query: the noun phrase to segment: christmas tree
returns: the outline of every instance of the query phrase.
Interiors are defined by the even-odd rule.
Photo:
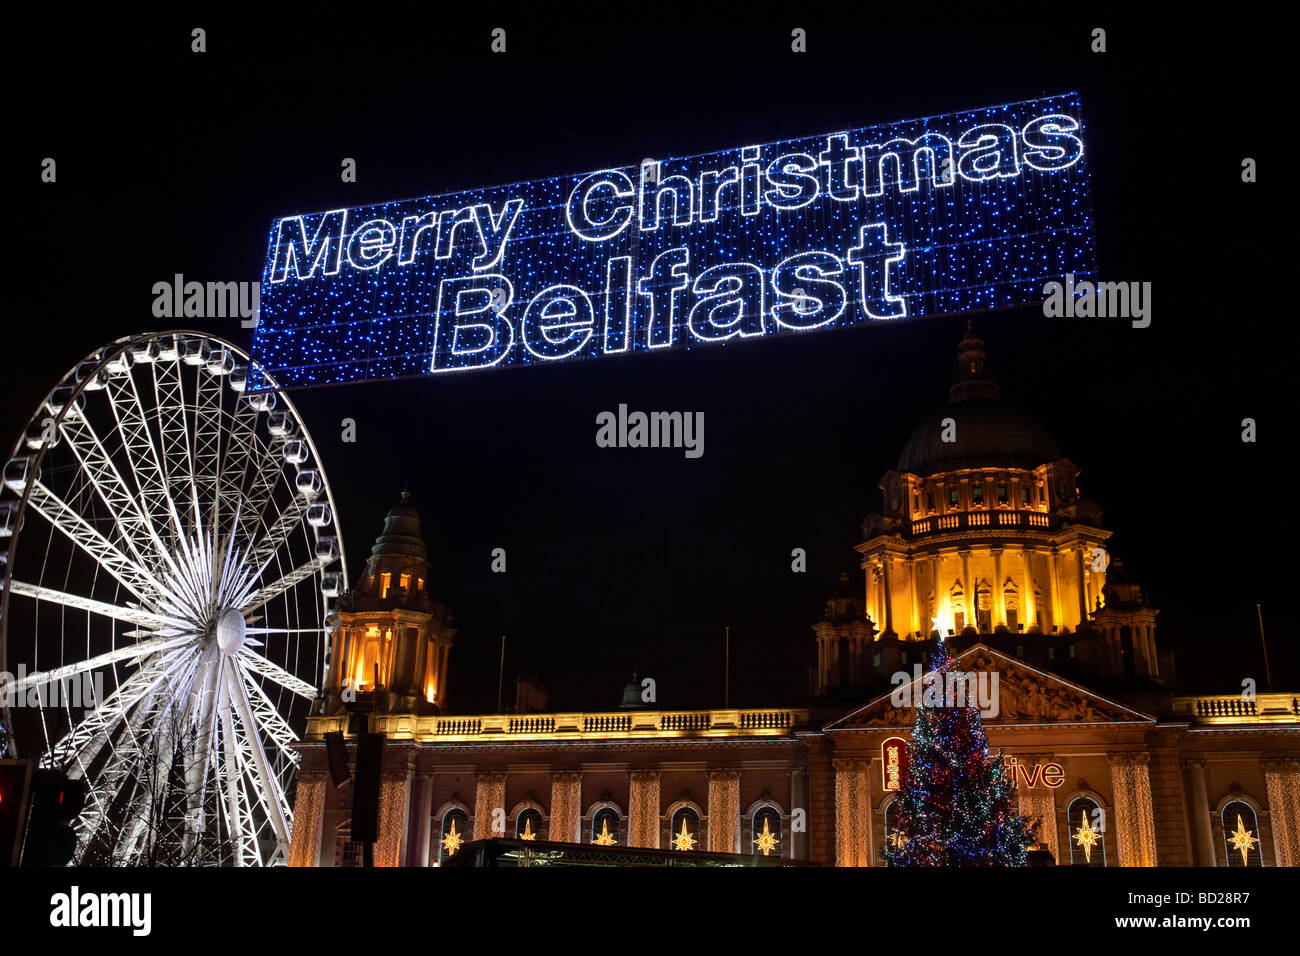
[[[899,797],[898,828],[887,845],[888,860],[894,866],[1026,866],[1026,849],[1032,838],[1027,821],[1018,816],[1012,779],[1004,766],[1001,752],[991,757],[971,681],[964,696],[951,693],[959,674],[950,671],[952,661],[942,640],[931,659],[931,669],[921,681],[928,689],[915,700],[915,724],[908,748],[908,762]]]

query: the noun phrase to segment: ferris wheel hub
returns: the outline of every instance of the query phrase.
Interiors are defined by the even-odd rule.
[[[215,631],[216,640],[219,648],[223,654],[231,655],[237,653],[244,643],[246,635],[246,622],[243,614],[238,608],[230,608],[223,612],[217,620]]]

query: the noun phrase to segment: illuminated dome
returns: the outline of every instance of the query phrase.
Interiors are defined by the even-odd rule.
[[[949,405],[928,418],[914,430],[905,445],[897,466],[897,471],[924,476],[967,468],[996,467],[1033,469],[1040,465],[1058,460],[1063,456],[1051,437],[1041,425],[1002,399],[997,383],[988,373],[984,344],[969,324],[960,343],[956,377],[950,391]],[[956,422],[955,441],[943,442],[944,420],[950,418]]]

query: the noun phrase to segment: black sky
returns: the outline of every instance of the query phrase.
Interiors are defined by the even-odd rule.
[[[151,316],[152,285],[177,273],[202,280],[260,279],[268,224],[283,215],[567,173],[1077,90],[1083,92],[1102,278],[1153,282],[1153,325],[1045,319],[1033,309],[976,318],[1007,398],[1033,412],[1082,470],[1080,491],[1100,504],[1118,555],[1161,610],[1158,638],[1179,648],[1184,685],[1231,692],[1245,675],[1262,679],[1255,602],[1263,602],[1276,684],[1300,689],[1300,663],[1288,631],[1289,583],[1273,564],[1289,532],[1295,341],[1274,281],[1287,273],[1262,232],[1279,212],[1285,171],[1269,166],[1270,84],[1243,81],[1268,54],[1243,28],[1216,23],[1211,44],[1194,24],[1140,23],[1112,14],[1056,19],[1014,14],[978,20],[918,11],[923,27],[840,13],[732,16],[618,13],[608,4],[599,16],[552,13],[526,18],[488,6],[473,19],[237,23],[209,17],[75,29],[51,16],[17,38],[33,66],[18,78],[30,91],[11,111],[11,306],[4,332],[0,435],[14,439],[52,384],[88,352],[121,335],[175,325]],[[460,626],[449,687],[457,711],[493,709],[499,634],[510,634],[506,673],[535,672],[552,688],[555,709],[613,708],[632,669],[656,678],[664,707],[721,704],[723,627],[733,629],[733,704],[793,703],[805,688],[812,625],[841,570],[855,570],[861,518],[880,507],[878,484],[916,423],[943,403],[963,318],[937,318],[679,352],[294,393],[335,488],[354,576],[404,482],[410,483],[431,550],[433,589],[452,604]],[[704,411],[706,455],[595,448],[594,416],[623,402],[634,408]],[[209,320],[198,327],[250,346],[237,320]],[[1240,183],[1241,157],[1259,158],[1262,183]],[[209,53],[189,54],[189,29],[207,27]],[[40,158],[57,157],[58,184],[38,183]],[[508,29],[507,55],[487,51],[492,26]],[[808,29],[809,53],[789,53],[791,27]],[[492,548],[507,548],[509,574],[489,573]],[[359,183],[338,181],[343,156],[358,160]],[[1092,27],[1107,27],[1109,52],[1089,52]],[[1258,420],[1260,443],[1242,444],[1240,420]],[[790,573],[791,548],[808,550],[807,574]],[[358,442],[340,442],[341,418],[357,420]]]

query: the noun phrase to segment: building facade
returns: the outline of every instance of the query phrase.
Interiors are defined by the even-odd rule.
[[[1078,470],[1041,427],[1003,400],[982,341],[970,328],[961,341],[948,404],[914,431],[896,466],[880,480],[885,509],[865,521],[859,585],[845,574],[812,632],[817,657],[811,698],[805,708],[679,711],[646,710],[634,680],[617,711],[456,715],[444,711],[448,662],[455,634],[445,606],[426,594],[427,562],[418,516],[406,498],[388,516],[358,586],[342,604],[322,711],[309,718],[297,785],[290,865],[343,867],[360,859],[349,832],[351,788],[332,784],[324,735],[339,731],[352,749],[363,719],[386,736],[375,863],[387,866],[437,866],[470,840],[496,836],[694,851],[771,854],[837,866],[883,866],[913,711],[900,694],[901,672],[920,698],[920,674],[937,639],[949,641],[959,670],[985,676],[997,692],[983,719],[991,749],[1002,749],[1038,844],[1061,866],[1300,866],[1300,697],[1295,694],[1177,695],[1173,656],[1158,649],[1155,610],[1109,552],[1100,510],[1078,494]]]

